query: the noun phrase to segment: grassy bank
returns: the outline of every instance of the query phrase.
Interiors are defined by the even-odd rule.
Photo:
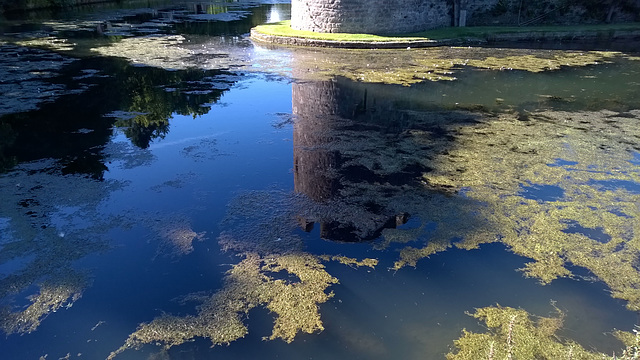
[[[461,38],[475,38],[486,39],[496,35],[505,34],[546,33],[555,33],[566,32],[579,34],[598,32],[607,33],[615,31],[640,31],[640,23],[589,25],[565,26],[546,26],[512,27],[499,26],[491,27],[450,27],[430,30],[418,33],[384,36],[368,34],[323,33],[295,30],[291,28],[289,20],[281,22],[256,26],[255,30],[265,35],[320,40],[347,42],[351,41],[366,42],[428,41]]]

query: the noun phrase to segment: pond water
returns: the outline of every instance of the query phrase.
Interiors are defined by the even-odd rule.
[[[557,349],[564,354],[619,354],[640,320],[640,60],[629,42],[619,51],[601,43],[568,51],[539,46],[369,50],[297,49],[254,43],[247,37],[251,26],[290,18],[290,4],[271,1],[209,2],[127,1],[117,4],[7,16],[0,23],[0,319],[2,359],[391,359],[471,359],[516,354],[515,358],[544,358],[540,349]],[[503,322],[469,316],[485,310],[506,313]],[[532,338],[540,344],[529,352]]]

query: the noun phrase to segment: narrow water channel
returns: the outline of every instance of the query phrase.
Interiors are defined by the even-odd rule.
[[[290,4],[271,1],[221,2],[125,1],[116,5],[97,5],[68,10],[10,14],[0,19],[0,331],[0,359],[479,359],[504,350],[507,329],[522,360],[544,348],[589,359],[621,352],[639,322],[640,292],[640,55],[625,47],[545,45],[384,50],[299,49],[254,43],[247,37],[251,26],[290,18]]]

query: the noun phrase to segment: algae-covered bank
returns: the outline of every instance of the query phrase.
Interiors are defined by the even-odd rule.
[[[55,11],[5,14],[0,21],[0,332],[0,359],[375,359],[637,359],[640,300],[640,57],[636,43],[519,43],[504,47],[446,46],[415,49],[326,49],[274,46],[250,40],[250,29],[290,18],[290,4],[271,1],[233,2],[127,1]]]

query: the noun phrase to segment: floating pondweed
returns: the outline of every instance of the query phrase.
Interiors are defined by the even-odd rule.
[[[372,269],[376,267],[379,261],[376,259],[367,258],[362,260],[357,260],[357,259],[344,256],[336,256],[322,255],[318,257],[324,261],[336,261],[342,264],[350,266],[357,267],[366,266],[372,268]]]
[[[640,229],[638,225],[640,196],[622,188],[603,189],[597,186],[598,181],[622,180],[638,183],[640,179],[640,169],[628,163],[640,136],[637,129],[639,112],[633,111],[623,116],[610,111],[569,113],[549,111],[529,114],[529,121],[520,121],[508,115],[488,118],[476,126],[461,127],[456,130],[456,146],[431,159],[433,171],[424,173],[423,179],[428,187],[465,188],[464,197],[487,204],[478,208],[478,216],[485,219],[491,229],[484,238],[465,238],[454,245],[463,248],[474,248],[480,244],[498,239],[508,245],[513,252],[535,260],[524,268],[525,275],[539,278],[544,284],[560,276],[571,276],[567,263],[587,268],[611,288],[613,296],[627,300],[629,309],[640,309],[640,275],[634,265],[640,251]],[[528,198],[521,190],[528,183],[553,186],[562,189],[563,196],[552,201]],[[434,243],[423,249],[409,249],[401,254],[401,260],[396,267],[413,262],[418,256],[433,254]],[[596,229],[611,239],[605,243],[592,238],[583,232],[571,231],[571,223],[586,229]],[[553,165],[555,159],[567,159],[566,166]]]
[[[122,223],[123,219],[116,216],[98,215],[96,209],[109,192],[120,188],[122,184],[112,181],[101,182],[76,175],[63,176],[55,172],[56,164],[51,161],[41,161],[21,165],[0,178],[0,213],[9,220],[3,230],[0,252],[0,264],[17,260],[25,263],[10,273],[0,277],[0,300],[7,305],[0,310],[0,327],[8,334],[34,331],[48,314],[63,307],[70,307],[81,295],[90,282],[89,274],[74,268],[74,262],[91,254],[106,251],[109,247],[104,237],[108,231]],[[23,297],[29,297],[29,305],[24,308],[16,305],[16,300]]]
[[[149,225],[153,232],[153,237],[161,239],[161,243],[158,252],[170,255],[177,256],[187,255],[194,250],[194,242],[203,240],[207,232],[195,232],[192,228],[189,218],[181,214],[174,214],[174,215],[156,218],[143,219],[145,223]]]
[[[492,360],[503,359],[539,359],[544,360],[567,359],[599,360],[606,359],[634,359],[634,357],[611,357],[604,354],[588,350],[573,340],[560,338],[556,333],[562,328],[564,314],[559,310],[557,316],[547,317],[535,317],[524,310],[507,307],[498,306],[500,305],[478,309],[470,315],[484,322],[488,328],[487,333],[475,333],[463,330],[463,336],[454,342],[456,349],[446,355],[447,360],[486,359]],[[634,344],[628,344],[627,351],[632,351],[634,346],[638,346],[637,338]],[[622,335],[629,341],[628,333],[618,334],[619,339]]]
[[[299,49],[293,50],[293,60],[294,76],[304,79],[326,80],[339,76],[362,82],[408,85],[426,81],[447,81],[456,80],[456,73],[466,66],[496,70],[519,70],[531,72],[537,72],[557,70],[563,67],[577,67],[607,63],[616,58],[628,57],[624,54],[617,52],[589,51],[534,51],[523,49],[500,49],[501,56],[497,57],[494,49],[476,48],[453,48],[440,47],[424,49],[402,50],[360,50],[326,49],[319,50]]]
[[[62,69],[76,60],[72,58],[60,55],[49,51],[10,44],[0,44],[0,90],[2,101],[0,105],[0,116],[12,113],[34,110],[42,103],[52,101],[69,92],[66,85],[53,80],[55,77],[59,76]]]
[[[103,56],[113,56],[125,58],[137,65],[151,66],[168,69],[184,69],[197,66],[191,59],[193,52],[183,47],[178,46],[187,40],[181,35],[150,35],[142,37],[126,38],[107,46],[97,47],[92,50]]]
[[[244,260],[233,266],[226,276],[224,286],[212,296],[203,300],[202,304],[198,307],[198,315],[179,317],[165,314],[148,323],[141,324],[137,330],[129,336],[124,345],[110,355],[109,359],[130,348],[135,348],[147,343],[158,343],[167,348],[178,345],[197,337],[204,337],[210,339],[213,345],[226,344],[246,335],[248,331],[243,321],[249,311],[258,306],[264,306],[276,315],[272,334],[266,338],[273,340],[279,338],[290,343],[299,332],[310,333],[323,330],[317,305],[327,301],[333,294],[325,292],[327,288],[338,281],[324,270],[324,266],[313,255],[302,253],[292,253],[284,255],[275,254],[262,257],[254,253],[247,253]],[[300,280],[293,282],[273,278],[268,274],[284,271]]]
[[[8,335],[17,333],[20,334],[30,333],[38,328],[42,320],[52,312],[55,312],[63,307],[70,307],[81,297],[84,290],[88,285],[89,281],[87,275],[75,272],[71,270],[63,269],[62,271],[52,275],[49,279],[38,285],[40,293],[29,296],[29,305],[20,311],[16,311],[8,306],[4,307],[0,307],[0,328]]]
[[[617,52],[589,51],[579,52],[581,51],[550,51],[547,57],[532,54],[520,55],[514,55],[499,57],[489,56],[483,59],[471,59],[466,62],[466,65],[495,70],[520,70],[532,72],[539,72],[553,70],[557,70],[563,67],[572,67],[592,65],[609,62],[612,58],[625,56],[624,54]]]

